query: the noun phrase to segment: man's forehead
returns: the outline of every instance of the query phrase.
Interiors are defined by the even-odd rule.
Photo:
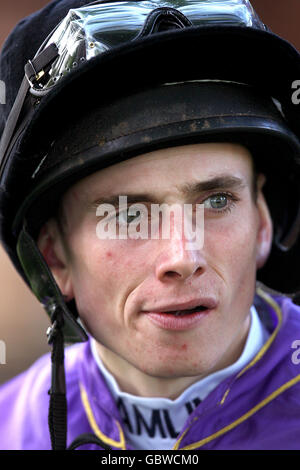
[[[197,144],[164,149],[141,155],[100,170],[80,181],[71,188],[70,192],[77,201],[89,202],[94,198],[102,198],[103,202],[107,196],[111,198],[120,194],[127,194],[144,201],[157,198],[163,195],[164,191],[176,193],[187,197],[200,192],[219,188],[230,189],[237,189],[251,183],[252,156],[247,149],[237,144],[225,144]]]

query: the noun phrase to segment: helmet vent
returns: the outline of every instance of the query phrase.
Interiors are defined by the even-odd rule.
[[[140,36],[145,36],[157,33],[174,29],[182,29],[193,26],[190,20],[183,14],[179,11],[173,8],[162,7],[154,10],[149,14],[145,22],[144,26],[139,35]]]

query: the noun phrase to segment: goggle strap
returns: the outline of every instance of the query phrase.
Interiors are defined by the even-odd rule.
[[[1,179],[9,154],[8,149],[11,143],[14,134],[16,129],[20,114],[23,107],[26,96],[29,88],[29,84],[26,78],[24,77],[20,87],[16,98],[13,106],[8,117],[4,132],[1,139],[0,150],[0,177]]]

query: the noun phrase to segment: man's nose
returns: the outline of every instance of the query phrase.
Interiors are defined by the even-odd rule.
[[[179,226],[175,224],[173,227],[172,235],[167,239],[161,241],[161,250],[156,262],[156,276],[160,281],[165,282],[171,280],[183,281],[194,275],[200,275],[205,272],[207,264],[202,244],[192,243],[190,237],[185,234],[183,230],[180,230]]]

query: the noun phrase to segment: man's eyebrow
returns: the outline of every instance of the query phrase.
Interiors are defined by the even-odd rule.
[[[152,195],[148,193],[139,193],[129,194],[121,193],[119,194],[115,194],[108,196],[101,196],[94,201],[92,202],[93,206],[98,206],[102,204],[109,204],[116,207],[121,202],[119,198],[122,197],[126,197],[127,204],[135,204],[140,202],[157,203],[159,202],[157,198]]]
[[[246,185],[243,179],[229,175],[222,175],[203,181],[196,181],[179,186],[174,185],[181,195],[187,198],[192,197],[206,191],[217,190],[234,190],[241,189],[246,186]],[[110,204],[115,207],[119,204],[120,200],[119,201],[120,196],[126,196],[127,200],[127,204],[133,204],[141,202],[155,203],[159,204],[162,201],[157,197],[150,193],[134,193],[124,194],[120,193],[107,196],[101,196],[92,202],[94,208],[102,204]]]
[[[191,196],[199,194],[199,193],[214,190],[236,190],[244,188],[246,184],[244,180],[238,177],[230,175],[220,175],[205,181],[197,182],[187,183],[182,186],[176,186],[177,190],[184,196]]]

